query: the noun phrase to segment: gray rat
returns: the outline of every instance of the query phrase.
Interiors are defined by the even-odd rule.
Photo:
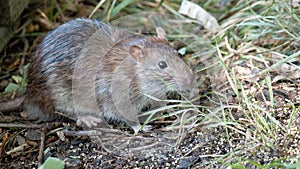
[[[62,112],[64,116],[76,119],[79,125],[85,124],[89,127],[95,126],[103,121],[103,117],[110,120],[123,121],[137,133],[141,126],[138,117],[144,107],[148,105],[163,105],[147,96],[151,96],[160,99],[164,99],[168,91],[185,91],[192,90],[194,78],[192,70],[188,66],[178,55],[176,51],[168,45],[165,31],[161,28],[156,28],[156,36],[139,36],[122,30],[105,23],[96,20],[86,19],[76,19],[63,24],[47,34],[38,47],[29,69],[29,77],[24,100],[22,104],[30,117],[35,117],[45,121],[59,118],[55,111]]]

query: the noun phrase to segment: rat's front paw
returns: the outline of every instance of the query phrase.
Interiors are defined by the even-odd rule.
[[[154,127],[151,125],[145,125],[142,129],[142,131],[147,132],[148,132]]]
[[[96,127],[98,124],[103,122],[102,118],[95,117],[88,115],[84,116],[78,116],[77,121],[77,125],[80,126],[83,124],[84,124],[88,127],[90,128],[92,127]]]
[[[143,129],[142,127],[139,123],[138,125],[131,126],[131,127],[134,131],[135,135],[136,134],[141,130],[145,132],[149,132],[152,128],[152,125],[147,125],[143,126]]]

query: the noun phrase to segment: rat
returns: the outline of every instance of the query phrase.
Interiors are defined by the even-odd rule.
[[[88,127],[93,127],[103,122],[104,118],[110,120],[123,121],[137,133],[141,127],[138,117],[144,107],[148,105],[155,107],[163,106],[164,104],[151,98],[165,99],[168,92],[173,91],[190,93],[193,89],[194,76],[192,71],[189,67],[179,56],[176,50],[169,46],[165,31],[159,27],[156,28],[156,35],[138,35],[123,30],[106,23],[96,20],[81,18],[66,22],[47,34],[37,48],[30,65],[28,77],[28,82],[24,97],[17,99],[17,104],[21,103],[29,117],[37,118],[45,121],[54,120],[61,117],[54,112],[59,111],[66,117],[76,119],[78,125],[84,125]]]

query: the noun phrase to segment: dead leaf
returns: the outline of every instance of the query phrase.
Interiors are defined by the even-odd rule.
[[[186,0],[183,0],[179,10],[180,15],[181,14],[186,15],[201,22],[206,29],[214,33],[216,33],[223,29],[221,27],[215,18],[205,10],[201,7],[199,6],[198,5]]]
[[[29,131],[25,133],[25,136],[30,140],[40,140],[41,136],[41,132],[38,128],[37,130],[27,130]]]

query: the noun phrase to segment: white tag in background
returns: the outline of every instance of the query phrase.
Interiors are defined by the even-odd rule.
[[[300,7],[300,0],[292,0],[292,7]]]
[[[216,19],[201,7],[199,6],[198,5],[186,0],[183,0],[179,10],[178,12],[181,14],[186,15],[191,18],[195,19],[201,22],[206,29],[214,33],[216,33],[223,29],[222,28],[218,23]]]

